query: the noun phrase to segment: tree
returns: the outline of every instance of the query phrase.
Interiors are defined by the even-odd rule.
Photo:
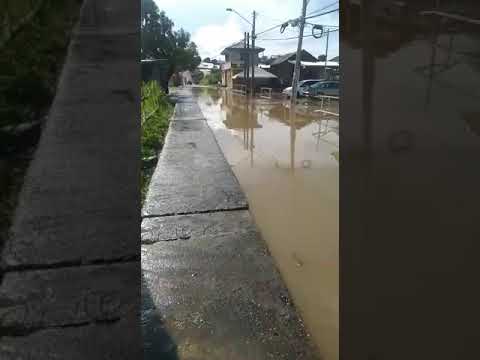
[[[325,61],[326,59],[326,55],[319,55],[318,57],[318,61]]]
[[[168,79],[175,73],[186,70],[194,70],[201,61],[198,53],[196,44],[190,40],[190,34],[181,28],[177,31],[173,31],[174,25],[172,20],[167,17],[164,11],[160,11],[153,0],[142,0],[141,5],[141,59],[168,59]],[[168,81],[161,86],[168,92]]]
[[[211,63],[211,59],[208,57],[207,57],[203,59],[203,62],[207,63]]]
[[[192,79],[195,84],[199,84],[202,79],[203,79],[204,75],[200,70],[196,70],[191,73]]]
[[[201,83],[205,85],[218,85],[219,82],[221,82],[221,74],[220,70],[216,69],[212,69],[210,73],[205,76],[202,80]]]

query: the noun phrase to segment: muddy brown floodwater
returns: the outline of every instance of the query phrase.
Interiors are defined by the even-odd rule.
[[[324,358],[328,360],[338,359],[339,333],[339,255],[338,210],[339,206],[338,117],[315,112],[321,105],[316,101],[301,101],[294,116],[289,115],[288,102],[270,99],[249,100],[244,96],[236,95],[225,89],[194,88],[194,94],[227,159],[247,196],[254,219],[274,258],[298,309],[301,313],[309,331]],[[338,113],[338,104],[332,104],[332,111]]]

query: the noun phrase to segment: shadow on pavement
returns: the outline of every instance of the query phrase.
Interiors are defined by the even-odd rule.
[[[148,288],[142,271],[142,283],[141,294],[142,300],[141,321],[144,349],[143,354],[144,352],[143,360],[155,360],[159,359],[166,360],[179,360],[177,352],[177,346],[165,328],[161,315],[155,307],[151,294]]]

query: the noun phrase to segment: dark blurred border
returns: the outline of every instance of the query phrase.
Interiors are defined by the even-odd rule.
[[[139,310],[140,298],[140,1],[92,0],[74,1],[46,0],[2,1],[2,7],[10,12],[2,12],[2,70],[22,69],[7,79],[8,105],[17,105],[0,120],[12,120],[15,129],[22,120],[40,122],[20,181],[15,207],[9,222],[9,234],[2,239],[0,291],[0,359],[138,359],[142,357]],[[17,139],[13,136],[2,150],[17,155]],[[71,19],[75,26],[65,26]]]
[[[480,359],[478,323],[480,319],[480,296],[477,284],[480,265],[478,260],[480,231],[478,224],[480,197],[480,106],[480,3],[476,1],[423,0],[399,1],[368,0],[364,1],[341,0],[341,30],[340,55],[342,59],[341,104],[340,224],[341,274],[340,313],[341,357],[346,360],[375,359]]]

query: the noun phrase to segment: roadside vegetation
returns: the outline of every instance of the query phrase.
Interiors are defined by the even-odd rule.
[[[165,93],[155,81],[152,81],[142,84],[141,93],[141,152],[142,160],[141,183],[141,187],[142,205],[147,192],[151,177],[155,168],[158,159],[158,155],[163,146],[165,137],[167,133],[171,115],[173,112],[173,107]]]
[[[0,240],[7,236],[16,205],[18,196],[23,184],[23,180],[35,150],[51,104],[54,98],[58,79],[65,57],[72,29],[78,18],[81,2],[77,0],[54,1],[40,0],[17,0],[4,2],[0,14],[0,89]]]
[[[164,91],[168,93],[168,80],[174,75],[186,70],[194,71],[201,61],[196,44],[192,41],[189,33],[182,28],[175,30],[175,23],[162,11],[161,11],[153,0],[141,0],[141,59],[166,59],[168,64],[166,79],[161,85]]]
[[[212,69],[210,73],[205,76],[200,80],[200,84],[203,85],[218,85],[219,82],[221,82],[221,74],[220,70],[216,69]]]

